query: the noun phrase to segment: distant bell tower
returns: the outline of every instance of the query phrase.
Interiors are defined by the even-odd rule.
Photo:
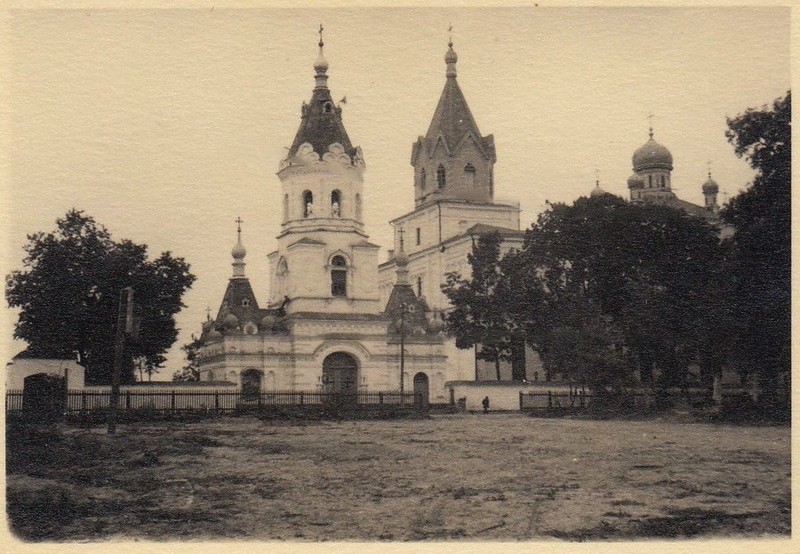
[[[702,186],[702,190],[705,200],[705,208],[710,211],[714,212],[718,212],[717,196],[719,189],[717,182],[712,179],[710,166],[712,162],[708,161],[708,179]]]
[[[673,158],[668,149],[654,140],[653,135],[653,128],[651,123],[649,130],[649,140],[634,152],[632,159],[634,174],[628,182],[628,186],[631,191],[631,201],[646,201],[663,202],[676,198],[671,188],[671,172],[673,168]]]
[[[446,68],[446,83],[426,135],[418,137],[412,148],[411,164],[414,168],[415,205],[419,206],[444,199],[451,199],[491,203],[494,197],[494,184],[493,169],[496,157],[493,135],[482,137],[458,83],[456,65],[458,58],[451,39],[445,56]]]

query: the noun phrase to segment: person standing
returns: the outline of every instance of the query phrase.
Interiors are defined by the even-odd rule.
[[[489,409],[490,403],[489,397],[487,396],[482,400],[483,412],[485,414],[487,414]]]

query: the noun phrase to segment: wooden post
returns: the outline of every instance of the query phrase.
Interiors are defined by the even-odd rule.
[[[126,391],[126,410],[130,410],[131,408],[131,398],[130,391]]]
[[[219,409],[219,393],[217,392],[215,392],[215,409],[218,413]]]
[[[300,393],[300,400],[299,404],[302,406],[304,403],[304,394],[302,390]]]
[[[176,397],[175,392],[173,389],[171,392],[171,410],[173,414],[176,413]]]
[[[521,391],[519,391],[519,407],[521,411],[523,408],[523,392]]]
[[[111,394],[109,405],[108,434],[112,435],[116,433],[116,419],[119,396],[120,379],[121,367],[124,361],[125,336],[126,326],[126,320],[128,313],[128,307],[132,306],[133,298],[133,289],[129,287],[121,289],[118,310],[117,326],[115,338],[115,353],[112,373]]]

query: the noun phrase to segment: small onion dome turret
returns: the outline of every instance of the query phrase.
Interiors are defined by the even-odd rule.
[[[673,158],[668,149],[655,141],[652,137],[642,146],[634,152],[632,159],[633,169],[637,172],[644,170],[660,169],[672,171]]]
[[[223,323],[226,329],[234,329],[238,327],[239,321],[237,317],[233,314],[229,313],[229,314],[225,316]]]
[[[440,317],[434,315],[428,323],[428,328],[431,333],[436,334],[440,332],[443,328],[444,324]]]
[[[713,193],[719,193],[719,185],[710,177],[702,186],[702,192],[706,194]]]
[[[606,194],[608,194],[600,187],[599,182],[591,192],[590,197],[594,198],[602,196]]]
[[[408,266],[410,260],[403,250],[401,249],[399,253],[395,256],[395,263],[398,268],[404,268]]]
[[[213,320],[209,319],[202,323],[202,331],[207,332],[213,328],[214,322]]]
[[[277,316],[270,314],[266,314],[261,320],[261,326],[262,330],[271,331],[273,330],[277,322]]]
[[[240,240],[236,244],[232,249],[231,254],[235,260],[242,260],[246,255],[246,249],[242,244]]]
[[[629,189],[640,189],[644,188],[644,179],[636,174],[634,174],[629,177],[627,182]]]
[[[208,331],[205,338],[206,342],[217,340],[223,337],[222,336],[217,330],[212,328],[212,329]]]

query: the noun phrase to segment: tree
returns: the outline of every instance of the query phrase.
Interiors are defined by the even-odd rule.
[[[192,342],[185,344],[181,347],[185,354],[186,364],[181,370],[174,373],[173,377],[173,381],[181,382],[200,381],[199,368],[197,357],[198,350],[204,345],[204,342],[192,335]]]
[[[502,237],[498,232],[480,236],[477,243],[468,257],[472,272],[471,279],[466,279],[456,272],[447,273],[442,289],[454,308],[443,316],[448,330],[455,337],[457,347],[463,349],[479,345],[476,355],[479,359],[494,362],[497,380],[501,380],[500,361],[511,361],[514,351],[514,340],[515,331],[507,307],[509,281],[503,278],[503,272],[500,261]]]
[[[737,358],[745,367],[758,372],[762,387],[766,392],[773,391],[778,375],[790,372],[791,301],[791,93],[787,92],[786,96],[775,101],[770,108],[752,109],[728,120],[727,137],[738,156],[747,159],[756,172],[752,185],[728,202],[722,212],[723,217],[736,231],[730,239],[732,275],[729,294],[733,300],[736,325],[733,343]]]
[[[122,383],[131,383],[134,378],[134,359],[141,359],[147,368],[160,368],[165,360],[163,355],[178,337],[174,317],[183,306],[180,298],[195,280],[184,260],[165,252],[153,261],[147,259],[147,247],[128,240],[114,241],[108,231],[91,217],[73,209],[56,222],[56,231],[29,235],[23,270],[13,272],[7,281],[6,298],[9,306],[21,309],[13,336],[28,343],[28,356],[71,358],[77,353],[79,361],[87,370],[87,382],[107,385],[111,378],[119,296],[122,289],[129,286],[135,290],[135,311],[140,324],[138,339],[126,344]]]

